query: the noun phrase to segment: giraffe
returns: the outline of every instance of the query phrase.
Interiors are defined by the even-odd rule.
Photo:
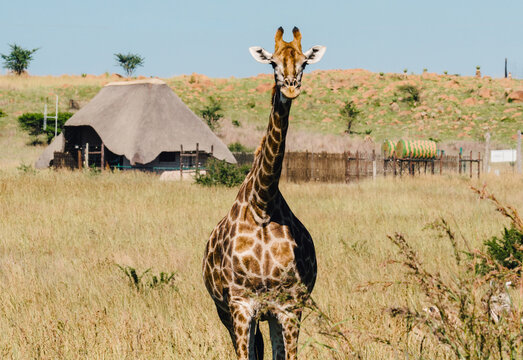
[[[273,359],[296,359],[300,319],[303,308],[315,284],[317,267],[314,245],[309,232],[291,211],[278,187],[281,173],[291,102],[300,94],[302,73],[306,65],[318,62],[327,49],[323,46],[315,46],[303,53],[301,46],[301,34],[298,28],[293,29],[294,38],[290,43],[283,40],[283,28],[279,27],[275,36],[275,50],[273,54],[260,47],[250,47],[250,54],[259,62],[273,65],[275,83],[272,94],[272,106],[267,131],[256,152],[252,168],[241,185],[236,199],[229,212],[216,226],[211,234],[205,250],[203,262],[203,276],[206,287],[215,303],[220,319],[228,330],[238,358],[242,360],[263,359],[264,344],[259,328],[259,321],[268,321],[273,354]]]

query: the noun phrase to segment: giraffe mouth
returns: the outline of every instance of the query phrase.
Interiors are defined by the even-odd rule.
[[[300,95],[301,91],[301,90],[299,87],[295,86],[282,86],[281,88],[281,92],[286,98],[291,99],[291,100],[296,98]]]

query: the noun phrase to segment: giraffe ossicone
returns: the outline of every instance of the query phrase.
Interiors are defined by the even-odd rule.
[[[299,329],[302,310],[315,284],[317,272],[316,256],[313,241],[308,231],[292,212],[283,197],[278,186],[281,173],[290,110],[293,99],[300,95],[302,75],[306,65],[318,62],[325,53],[325,46],[315,46],[303,53],[301,46],[301,34],[297,27],[293,28],[293,39],[290,43],[283,40],[283,30],[280,26],[275,35],[275,51],[271,53],[260,47],[250,47],[250,52],[257,61],[273,65],[275,82],[272,95],[272,106],[267,131],[256,153],[252,168],[240,188],[236,199],[229,212],[215,227],[206,246],[203,262],[203,273],[205,285],[215,303],[220,319],[229,332],[238,360],[263,359],[263,339],[259,330],[258,321],[268,321],[273,352],[273,359],[296,359]]]

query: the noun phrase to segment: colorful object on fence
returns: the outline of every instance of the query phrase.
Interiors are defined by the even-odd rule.
[[[437,146],[434,141],[426,140],[401,140],[396,144],[395,153],[397,158],[401,159],[405,158],[420,159],[434,159],[437,155]]]
[[[389,158],[393,156],[395,151],[396,145],[393,141],[389,140],[385,140],[382,145],[382,151],[383,155],[385,158]]]

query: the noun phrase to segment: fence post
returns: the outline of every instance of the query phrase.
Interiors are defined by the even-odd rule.
[[[309,169],[310,163],[309,158],[309,154],[308,150],[306,150],[305,155],[305,165],[306,163],[305,172],[305,180],[306,182],[310,181],[309,174]]]
[[[81,149],[78,149],[77,152],[77,159],[78,169],[81,170],[82,168],[82,162]]]
[[[469,165],[470,171],[470,178],[472,178],[472,155],[473,153],[471,149],[470,154],[470,161]]]
[[[394,153],[392,157],[393,172],[393,176],[396,177],[397,173],[396,166],[397,165],[396,162],[396,156]]]
[[[89,143],[86,143],[85,154],[85,166],[88,170],[89,166]]]
[[[431,174],[434,175],[435,171],[434,172],[435,168],[434,159],[432,159],[431,162]]]
[[[517,133],[517,141],[516,160],[516,170],[518,174],[522,174],[522,137],[521,130],[518,130]]]
[[[311,151],[311,181],[313,181],[317,179],[314,176],[314,151]]]
[[[104,144],[102,141],[101,146],[101,171],[104,171],[105,165],[105,155],[104,148]]]
[[[373,180],[377,179],[376,178],[377,169],[376,158],[375,150],[373,149],[372,153],[373,175]]]
[[[480,178],[480,174],[481,160],[481,154],[482,153],[478,152],[478,162],[477,175],[478,179]]]
[[[195,158],[196,166],[195,165],[196,173],[200,172],[199,171],[199,167],[198,163],[199,159],[199,143],[196,143],[196,154]]]
[[[359,182],[359,151],[356,151],[356,177]]]
[[[182,180],[183,176],[183,146],[181,143],[180,147],[181,145],[180,151],[181,149],[180,154],[180,181]]]
[[[485,143],[484,162],[484,172],[486,175],[489,171],[490,161],[490,137],[491,137],[489,132],[487,132],[485,136]]]
[[[344,156],[345,170],[345,183],[348,183],[349,181],[349,160],[350,152],[344,152]]]
[[[458,156],[458,171],[461,176],[462,170],[462,158],[461,151]]]
[[[442,163],[443,153],[440,153],[440,159],[439,163],[440,167],[440,175],[442,175]]]

